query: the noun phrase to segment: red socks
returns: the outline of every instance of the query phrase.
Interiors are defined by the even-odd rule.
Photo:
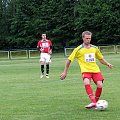
[[[96,103],[96,101],[95,97],[93,93],[93,91],[90,85],[88,84],[89,85],[85,85],[86,92],[90,99],[92,103]]]
[[[90,85],[88,84],[89,85],[85,85],[86,92],[89,97],[91,101],[91,102],[96,103],[99,99],[101,95],[102,91],[102,88],[98,88],[98,86],[95,93],[95,95],[94,97],[93,91]]]
[[[97,87],[95,95],[96,103],[98,101],[100,97],[102,92],[102,88],[99,88]]]

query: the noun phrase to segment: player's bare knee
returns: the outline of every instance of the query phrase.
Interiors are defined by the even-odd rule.
[[[100,88],[102,88],[103,83],[101,82],[103,81],[98,81],[97,83],[97,87]]]
[[[90,84],[90,80],[88,78],[84,78],[84,85],[86,85]]]

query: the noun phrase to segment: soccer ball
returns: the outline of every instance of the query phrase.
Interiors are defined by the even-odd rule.
[[[108,107],[108,102],[105,100],[100,100],[96,103],[96,106],[97,110],[98,110],[102,111],[107,109]]]

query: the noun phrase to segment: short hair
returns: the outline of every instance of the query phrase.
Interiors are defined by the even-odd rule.
[[[84,31],[82,34],[82,38],[86,35],[91,35],[92,37],[92,33],[89,31]]]
[[[46,35],[44,32],[42,35]]]

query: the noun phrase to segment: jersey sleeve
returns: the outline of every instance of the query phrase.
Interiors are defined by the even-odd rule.
[[[49,43],[51,47],[52,45],[52,43],[49,39]]]
[[[37,45],[37,48],[40,48],[40,40]]]
[[[78,50],[76,49],[78,48],[75,48],[68,58],[72,63],[76,57],[76,54]]]
[[[97,47],[96,57],[98,60],[103,59],[103,56],[99,49]]]

